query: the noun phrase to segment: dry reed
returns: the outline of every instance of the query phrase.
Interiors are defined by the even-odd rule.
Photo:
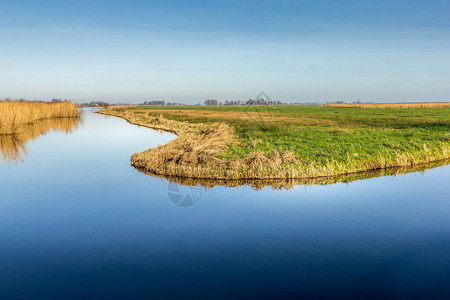
[[[340,182],[346,183],[362,179],[386,176],[396,176],[412,172],[425,172],[426,170],[440,166],[445,166],[449,164],[450,160],[442,160],[419,165],[403,167],[370,170],[365,172],[354,173],[334,176],[297,179],[246,179],[244,178],[232,180],[214,179],[183,177],[165,176],[152,173],[144,169],[136,168],[143,173],[148,175],[155,176],[162,179],[165,178],[170,182],[191,187],[194,186],[200,186],[206,189],[218,186],[237,187],[246,185],[256,190],[260,190],[266,187],[269,187],[274,190],[291,189],[295,186],[302,186],[307,187],[315,185],[331,185]]]
[[[33,123],[41,120],[57,118],[78,118],[80,115],[80,110],[78,110],[77,106],[68,101],[52,103],[40,102],[18,101],[12,101],[7,100],[3,101],[0,101],[0,135],[9,134],[16,134],[24,131],[27,124]]]

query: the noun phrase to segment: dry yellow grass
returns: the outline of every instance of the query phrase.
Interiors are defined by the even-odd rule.
[[[358,104],[359,103],[351,104],[328,104],[324,105],[325,107],[342,108],[450,108],[450,102],[425,102],[423,103],[380,103],[366,104],[362,103]]]
[[[233,141],[232,127],[222,123],[204,124],[191,124],[167,119],[161,116],[141,115],[135,115],[135,112],[125,110],[121,116],[131,123],[155,129],[176,133],[179,137],[166,144],[156,148],[147,150],[141,153],[134,153],[131,159],[133,166],[160,174],[176,174],[181,171],[185,174],[194,172],[195,177],[202,176],[202,167],[207,165],[213,168],[226,161],[218,159],[219,154]],[[98,113],[108,114],[108,112],[114,112],[114,110],[103,110]],[[195,172],[195,168],[199,168],[199,172]],[[183,167],[183,172],[179,169]]]
[[[240,186],[246,185],[256,190],[260,190],[266,187],[269,187],[274,190],[291,189],[295,186],[304,186],[306,187],[316,185],[331,185],[340,182],[346,183],[362,179],[386,176],[396,176],[412,172],[426,172],[426,170],[440,166],[445,166],[449,164],[450,160],[446,160],[442,161],[437,161],[426,164],[412,166],[391,168],[378,169],[355,173],[340,175],[325,177],[308,178],[298,179],[293,178],[279,179],[245,179],[245,178],[234,180],[212,179],[170,176],[158,175],[141,168],[136,168],[145,174],[167,179],[171,182],[188,186],[200,186],[204,188],[211,188],[217,186],[239,187]]]
[[[56,118],[77,118],[80,116],[80,112],[77,107],[77,106],[68,101],[53,103],[21,101],[11,101],[0,101],[0,135],[9,134],[16,134],[24,131],[25,125],[42,120]]]
[[[158,107],[157,113],[164,116],[173,116],[214,120],[221,121],[236,121],[264,122],[285,122],[294,123],[299,125],[326,124],[332,124],[330,120],[319,118],[316,116],[303,116],[300,118],[294,115],[290,116],[286,114],[282,115],[269,112],[259,112],[245,111],[245,113],[233,111],[219,111],[195,109],[190,108],[189,110],[184,109],[159,109]],[[146,116],[145,111],[136,110],[133,114]],[[150,116],[153,114],[146,114]]]

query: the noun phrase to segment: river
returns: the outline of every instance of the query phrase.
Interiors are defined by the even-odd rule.
[[[450,299],[450,167],[442,166],[419,172],[377,177],[327,185],[295,185],[290,189],[256,188],[249,185],[238,186],[188,187],[144,174],[130,166],[130,154],[171,141],[174,135],[131,125],[122,119],[95,114],[92,109],[85,109],[83,122],[24,138],[23,143],[1,141],[10,162],[3,161],[0,168],[0,299],[97,299],[214,298],[229,299],[234,298],[257,299],[266,298],[345,299]]]

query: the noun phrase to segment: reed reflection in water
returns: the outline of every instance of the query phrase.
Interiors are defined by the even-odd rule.
[[[19,132],[12,134],[0,135],[0,162],[12,163],[22,161],[27,154],[25,145],[28,141],[36,138],[52,130],[64,132],[68,134],[76,130],[81,123],[81,118],[54,118],[52,119],[47,119],[29,124],[23,126]]]
[[[450,164],[450,159],[446,159],[425,164],[406,167],[395,167],[383,169],[378,169],[367,171],[334,176],[297,179],[251,179],[229,180],[206,179],[198,178],[182,178],[178,177],[162,176],[148,172],[143,169],[135,168],[139,171],[147,175],[162,179],[166,179],[172,184],[190,187],[195,187],[212,188],[218,186],[236,187],[243,186],[248,186],[255,190],[261,190],[268,187],[274,190],[289,190],[297,186],[330,185],[335,184],[340,182],[347,183],[354,181],[385,176],[395,176],[415,172],[421,172],[438,167],[444,167]]]

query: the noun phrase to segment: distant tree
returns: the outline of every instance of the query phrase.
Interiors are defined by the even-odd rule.
[[[165,101],[161,100],[157,100],[153,101],[144,101],[144,102],[140,104],[142,105],[155,106],[163,106],[165,105]]]
[[[212,99],[208,99],[204,101],[204,105],[209,106],[217,106],[219,104],[218,101],[219,100]]]

